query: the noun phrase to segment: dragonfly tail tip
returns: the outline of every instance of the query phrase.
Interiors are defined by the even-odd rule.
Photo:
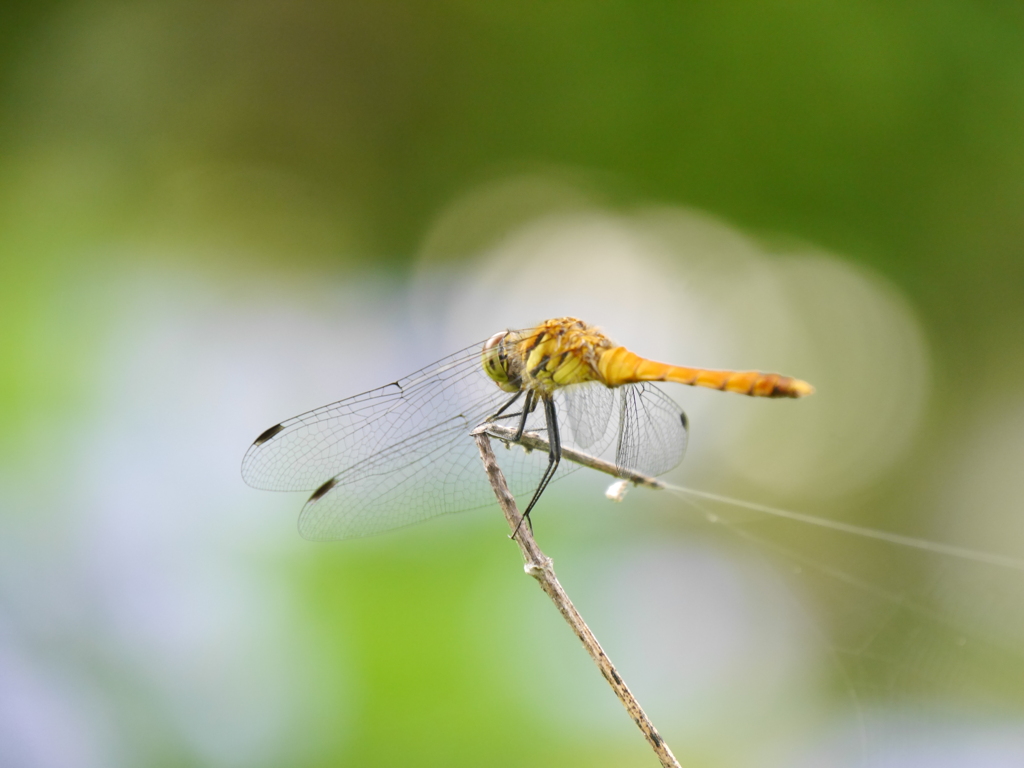
[[[815,387],[808,383],[798,379],[794,379],[791,385],[790,390],[793,397],[802,397],[812,395],[815,391]]]

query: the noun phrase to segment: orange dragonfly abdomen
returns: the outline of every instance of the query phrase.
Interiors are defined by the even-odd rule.
[[[647,381],[664,381],[704,387],[758,397],[801,397],[814,393],[814,387],[801,380],[773,373],[763,373],[756,371],[722,371],[675,366],[642,358],[622,346],[604,350],[599,359],[597,368],[603,382],[610,387]]]

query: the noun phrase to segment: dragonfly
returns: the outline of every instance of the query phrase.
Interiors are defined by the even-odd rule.
[[[549,483],[578,468],[578,464],[560,461],[565,447],[614,463],[623,472],[651,476],[664,474],[679,464],[687,447],[687,415],[656,383],[667,382],[704,387],[756,397],[797,398],[811,394],[815,389],[802,380],[773,373],[688,368],[648,360],[611,341],[600,329],[571,316],[546,320],[533,328],[502,331],[392,383],[312,410],[270,427],[258,436],[242,459],[242,477],[257,489],[312,492],[299,515],[299,534],[313,540],[347,539],[382,533],[446,514],[487,506],[496,503],[470,432],[482,425],[499,425],[506,445],[519,444],[525,434],[544,437],[547,451],[509,451],[501,463],[510,488],[515,495],[533,491],[524,515],[526,521]]]

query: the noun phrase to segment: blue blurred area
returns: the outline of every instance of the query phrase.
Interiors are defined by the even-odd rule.
[[[866,2],[708,5],[246,2],[217,4],[152,2],[6,3],[0,11],[0,758],[2,766],[624,765],[654,760],[558,615],[528,580],[496,510],[479,510],[373,539],[318,546],[299,540],[294,523],[303,496],[253,492],[239,480],[239,460],[254,436],[285,417],[385,383],[504,328],[575,313],[642,354],[686,365],[780,370],[816,384],[814,398],[783,404],[673,388],[691,418],[690,454],[671,481],[896,533],[1024,558],[1021,506],[1024,163],[1024,17],[1015,5],[939,2],[917,7]],[[1024,758],[1022,574],[632,489],[621,506],[603,499],[606,480],[581,472],[551,488],[536,516],[538,536],[580,608],[684,765],[1015,766]]]

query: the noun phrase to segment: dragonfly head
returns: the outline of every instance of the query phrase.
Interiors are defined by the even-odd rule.
[[[522,385],[522,378],[517,359],[512,352],[508,331],[503,331],[494,335],[484,344],[481,355],[482,366],[489,377],[503,390],[509,392],[518,392]]]

